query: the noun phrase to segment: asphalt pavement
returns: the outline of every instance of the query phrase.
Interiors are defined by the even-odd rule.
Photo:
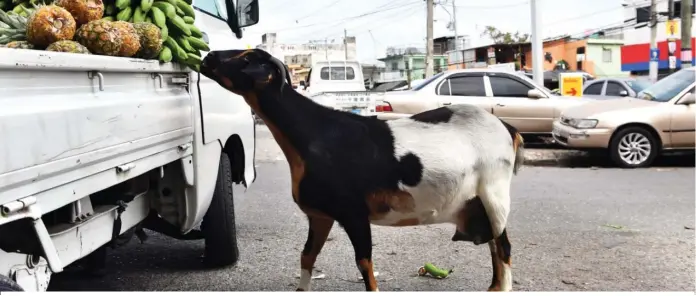
[[[695,177],[694,167],[662,167],[628,170],[608,168],[567,168],[526,166],[513,180],[512,210],[508,229],[512,250],[514,289],[520,291],[695,291],[694,263]],[[236,211],[241,258],[236,266],[222,269],[204,269],[200,257],[203,251],[203,241],[179,241],[150,232],[151,238],[144,245],[134,240],[124,247],[110,252],[106,274],[101,277],[86,277],[75,267],[53,277],[49,290],[135,291],[146,290],[223,291],[294,291],[299,279],[299,256],[307,235],[307,220],[291,199],[288,166],[268,135],[262,131],[259,135],[257,155],[257,180],[248,191],[236,187]],[[450,241],[455,226],[439,225],[397,228],[373,226],[373,254],[380,291],[485,291],[490,282],[492,271],[488,246]],[[312,280],[312,289],[326,291],[360,291],[364,289],[354,262],[352,246],[341,227],[334,226],[329,239],[317,261],[315,275],[324,274],[325,278]],[[454,273],[444,280],[417,276],[417,269],[427,261],[443,268],[454,268]]]

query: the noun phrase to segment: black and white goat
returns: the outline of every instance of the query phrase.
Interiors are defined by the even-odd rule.
[[[201,63],[201,73],[242,97],[266,124],[285,155],[290,167],[293,199],[309,219],[309,232],[301,257],[301,278],[297,291],[309,291],[312,268],[335,221],[344,228],[354,248],[356,262],[368,291],[378,291],[373,273],[371,225],[408,226],[451,222],[457,227],[452,240],[470,241],[476,244],[488,243],[493,263],[493,277],[489,291],[510,291],[512,287],[510,244],[505,230],[510,208],[510,189],[512,177],[522,163],[523,140],[515,129],[479,107],[462,105],[439,108],[399,120],[385,121],[330,109],[315,103],[293,90],[286,65],[262,50],[241,50],[211,51]]]

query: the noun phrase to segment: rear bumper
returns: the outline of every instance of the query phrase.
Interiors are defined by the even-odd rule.
[[[381,112],[373,114],[376,115],[378,119],[383,120],[392,120],[409,117],[413,115],[411,114],[400,113],[386,112]]]
[[[599,128],[591,129],[578,129],[570,126],[564,125],[557,121],[553,123],[552,135],[555,142],[563,146],[570,148],[608,148],[612,130]]]

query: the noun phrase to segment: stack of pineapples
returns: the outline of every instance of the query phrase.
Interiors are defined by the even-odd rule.
[[[198,38],[203,36],[193,24],[194,14],[191,5],[182,0],[107,0],[106,4],[100,0],[57,0],[50,4],[28,2],[20,3],[7,12],[0,10],[0,43],[9,48],[30,49],[126,57],[134,57],[146,59],[158,59],[165,63],[174,60],[198,71],[200,62],[200,50],[209,51],[207,44]]]

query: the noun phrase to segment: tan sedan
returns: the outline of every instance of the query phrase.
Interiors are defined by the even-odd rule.
[[[559,118],[561,111],[569,107],[596,101],[590,98],[563,96],[554,95],[546,88],[537,84],[526,76],[497,69],[465,69],[446,71],[435,75],[419,84],[409,91],[385,92],[383,105],[376,108],[378,118],[387,120],[400,118],[444,106],[455,104],[469,104],[478,106],[497,116],[518,129],[522,134],[543,135],[551,136],[554,119]]]
[[[582,149],[591,149],[595,148],[608,149],[612,159],[619,167],[632,168],[649,166],[661,151],[681,149],[694,149],[695,144],[696,116],[696,68],[686,68],[672,74],[645,89],[638,94],[637,98],[627,98],[605,101],[598,101],[567,109],[561,114],[561,118],[554,122],[553,135],[555,141],[566,147]]]

